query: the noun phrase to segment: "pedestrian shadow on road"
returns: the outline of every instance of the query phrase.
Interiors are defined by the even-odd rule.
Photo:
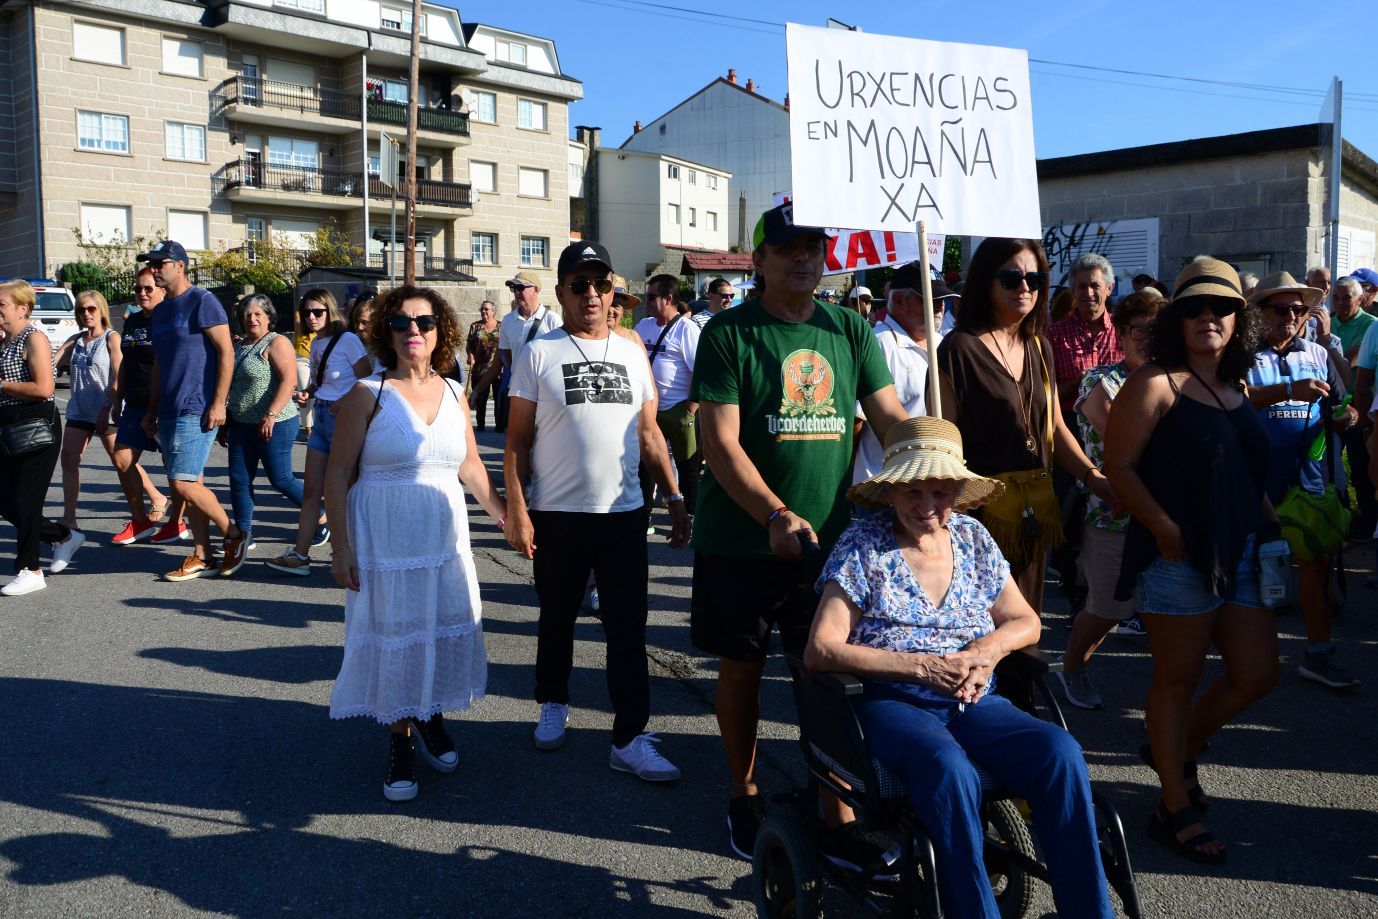
[[[340,668],[342,649],[337,645],[300,645],[294,646],[220,650],[167,647],[145,649],[139,652],[140,657],[203,670],[214,673],[280,683],[301,684],[334,679]]]
[[[279,598],[254,598],[219,596],[213,598],[188,598],[174,601],[161,597],[132,597],[119,601],[129,607],[161,611],[171,610],[181,614],[199,616],[219,621],[272,626],[281,628],[302,629],[316,622],[343,623],[343,607],[333,594],[328,602],[314,603],[284,600]]]

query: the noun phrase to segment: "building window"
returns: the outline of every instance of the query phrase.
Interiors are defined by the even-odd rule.
[[[80,204],[81,229],[86,241],[98,244],[121,244],[130,240],[130,209],[125,206],[90,204]]]
[[[380,7],[380,19],[381,29],[404,32],[410,34],[412,30],[413,19],[411,10],[385,7]],[[419,31],[422,36],[426,36],[426,17],[423,12]]]
[[[705,174],[705,183],[707,188],[712,189],[718,189],[718,176],[711,174]]]
[[[716,212],[706,211],[707,229],[710,231],[717,231],[718,227],[718,215]]]
[[[688,210],[688,225],[691,227],[697,227],[697,215],[696,208],[690,207]]]
[[[532,267],[541,268],[548,267],[548,260],[549,242],[547,238],[521,236],[521,252],[520,263],[522,267]]]
[[[270,137],[267,159],[270,164],[301,167],[315,169],[318,165],[319,144],[314,141],[277,137]]]
[[[189,251],[203,251],[209,249],[208,237],[207,216],[205,212],[171,210],[167,211],[167,229],[169,238],[177,240]]]
[[[73,57],[79,60],[97,63],[122,66],[126,64],[125,49],[125,29],[98,25],[82,22],[73,22]]]
[[[496,234],[475,232],[471,234],[471,255],[473,262],[477,265],[497,265],[498,239]]]
[[[697,185],[697,171],[692,169],[688,171],[688,184],[693,185]]]
[[[585,173],[585,166],[581,163],[569,163],[569,173],[570,197],[584,197],[584,189],[583,185]]]
[[[680,225],[680,205],[672,203],[668,205],[669,221],[671,225]]]
[[[384,79],[382,83],[383,100],[404,103],[409,103],[409,86],[408,82],[398,80]]]
[[[166,73],[190,77],[199,78],[203,77],[203,47],[201,42],[183,39],[164,37],[162,41],[162,70]]]
[[[127,116],[84,111],[78,111],[78,142],[80,149],[104,152],[121,153],[129,153],[129,121]]]
[[[536,130],[546,130],[546,103],[525,99],[518,99],[518,127]]]
[[[524,43],[501,41],[496,41],[496,56],[498,60],[521,66],[526,66],[527,60],[527,47]]]
[[[471,120],[487,123],[496,123],[496,95],[491,92],[475,92]]]
[[[206,157],[206,129],[202,126],[182,123],[168,122],[165,126],[165,156],[170,159],[204,161]]]
[[[544,170],[533,169],[519,166],[518,173],[518,194],[522,196],[543,198],[548,197],[548,173]]]
[[[299,10],[305,12],[325,14],[325,0],[273,0],[273,5],[279,7]]]
[[[496,164],[490,162],[470,161],[470,182],[474,191],[496,193]]]
[[[680,175],[680,170],[678,165],[674,164],[667,164],[667,178],[674,180],[679,179]]]

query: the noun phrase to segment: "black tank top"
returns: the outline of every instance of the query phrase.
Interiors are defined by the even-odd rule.
[[[1262,523],[1262,500],[1267,481],[1269,442],[1267,433],[1247,398],[1237,408],[1227,411],[1178,393],[1175,403],[1157,424],[1138,463],[1137,472],[1155,500],[1182,531],[1190,565],[1205,575],[1211,593],[1227,601],[1234,598],[1236,575],[1247,539]],[[1129,524],[1116,599],[1129,600],[1139,574],[1160,555],[1155,536],[1135,518]]]

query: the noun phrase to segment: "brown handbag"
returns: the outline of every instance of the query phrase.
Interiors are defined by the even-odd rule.
[[[1002,495],[981,508],[981,518],[1015,573],[1023,570],[1050,550],[1059,547],[1064,541],[1061,507],[1054,491],[1051,464],[1054,447],[1055,417],[1053,413],[1057,408],[1053,398],[1049,369],[1041,345],[1036,342],[1046,405],[1045,446],[1045,467],[996,474],[991,477],[1004,483],[1006,487]]]

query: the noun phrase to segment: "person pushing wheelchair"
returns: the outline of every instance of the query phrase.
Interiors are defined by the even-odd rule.
[[[945,419],[918,417],[895,424],[887,434],[883,471],[851,488],[848,499],[885,512],[855,520],[839,539],[816,582],[822,596],[803,659],[808,670],[851,673],[866,686],[854,705],[871,755],[904,781],[916,815],[930,831],[935,848],[939,888],[947,911],[961,917],[998,916],[984,864],[980,782],[973,764],[979,764],[1014,795],[1027,800],[1045,853],[1057,911],[1063,916],[1108,917],[1113,916],[1099,850],[1089,778],[1081,747],[1065,729],[1027,714],[996,693],[994,667],[1005,655],[1038,642],[1040,620],[1012,580],[1008,564],[983,524],[964,513],[999,497],[1004,485],[966,470],[959,430]]]

